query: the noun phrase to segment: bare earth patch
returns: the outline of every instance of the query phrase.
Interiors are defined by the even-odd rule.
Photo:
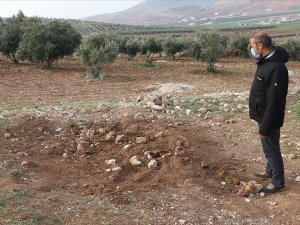
[[[300,121],[294,110],[299,98],[300,76],[291,76],[286,122],[282,130],[282,148],[286,169],[287,188],[284,192],[268,196],[253,194],[243,198],[237,195],[240,184],[254,179],[253,172],[263,170],[264,162],[255,123],[249,120],[247,112],[247,96],[255,66],[251,60],[227,59],[219,62],[220,71],[214,75],[205,74],[201,69],[201,64],[187,59],[174,61],[167,59],[159,60],[154,68],[142,68],[135,66],[142,58],[131,63],[119,58],[116,63],[105,67],[108,77],[103,81],[86,80],[83,76],[84,70],[77,60],[62,61],[59,66],[65,69],[45,70],[31,64],[21,64],[16,66],[5,60],[0,62],[0,216],[0,224],[161,224],[299,224],[300,182],[295,180],[299,176],[300,140],[299,131]],[[162,96],[162,110],[139,104],[136,97],[141,94]],[[292,61],[287,67],[296,74],[300,72],[300,64]],[[138,160],[138,165],[132,165],[132,156]],[[268,183],[255,180],[264,185]]]

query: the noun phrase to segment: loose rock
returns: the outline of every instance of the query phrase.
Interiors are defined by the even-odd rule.
[[[115,167],[110,170],[113,172],[121,171],[123,169],[120,167]]]
[[[121,144],[125,142],[126,140],[125,139],[125,135],[117,135],[116,139],[115,140],[116,145],[117,144]]]
[[[136,143],[139,144],[143,144],[147,143],[147,138],[145,137],[137,137],[136,139]]]
[[[186,115],[189,115],[187,116],[191,115],[192,111],[193,110],[187,109],[186,110]]]
[[[27,161],[23,161],[21,164],[22,167],[25,167],[29,165],[29,162]]]
[[[295,178],[295,182],[296,181],[300,182],[300,176],[298,176]]]
[[[201,161],[201,167],[204,168],[208,168],[209,166],[209,164],[205,161]]]
[[[112,166],[116,165],[116,159],[108,159],[110,160],[105,160],[105,163],[108,165],[114,165]]]
[[[136,166],[141,165],[141,161],[139,161],[137,156],[134,156],[130,158],[130,163],[134,166]]]
[[[144,95],[139,95],[137,98],[137,102],[140,102],[144,100],[145,99]]]
[[[148,164],[148,168],[150,169],[154,169],[158,167],[158,164],[156,160],[154,159],[152,159]]]
[[[126,145],[121,149],[125,150],[129,150],[133,148],[133,144],[128,144]]]
[[[198,112],[203,114],[207,112],[207,109],[205,108],[200,108],[199,107]]]
[[[250,193],[255,194],[255,193],[259,193],[263,187],[261,184],[256,183],[256,181],[253,180],[249,181],[246,185],[245,183],[243,184],[242,182],[242,186],[241,186],[238,191],[238,195],[240,195],[242,197],[247,197]]]

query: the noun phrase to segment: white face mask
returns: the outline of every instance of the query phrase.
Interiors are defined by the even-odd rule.
[[[253,49],[255,48],[251,48],[250,52],[253,58],[258,60],[259,59],[261,58],[261,55],[256,53],[257,52]]]

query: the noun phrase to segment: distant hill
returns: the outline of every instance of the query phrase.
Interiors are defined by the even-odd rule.
[[[243,0],[199,0],[145,0],[145,1],[131,8],[120,12],[108,14],[97,15],[85,18],[83,20],[120,24],[137,25],[152,25],[179,24],[202,23],[220,19],[231,19],[237,17],[256,15],[258,14],[263,16],[275,14],[281,12],[295,12],[300,9],[300,0]]]

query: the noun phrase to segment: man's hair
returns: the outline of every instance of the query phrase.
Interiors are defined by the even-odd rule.
[[[260,32],[259,32],[253,35],[252,37],[256,42],[257,44],[261,43],[267,48],[272,48],[273,46],[272,40],[270,36],[266,32],[262,31]]]

